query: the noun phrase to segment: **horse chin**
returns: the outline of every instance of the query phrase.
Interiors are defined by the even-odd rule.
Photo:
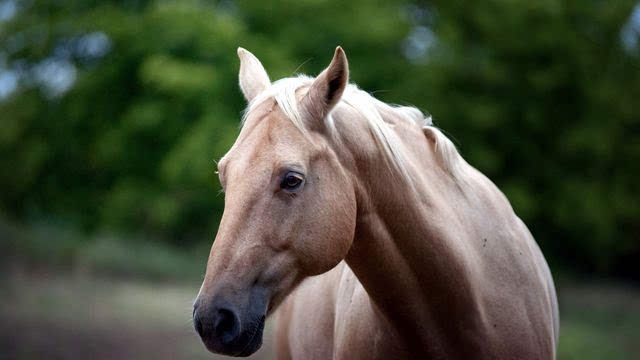
[[[247,357],[259,350],[262,345],[264,328],[265,326],[265,316],[261,316],[259,320],[252,325],[253,331],[249,332],[247,338],[247,342],[243,349],[239,353],[232,355],[238,357]]]

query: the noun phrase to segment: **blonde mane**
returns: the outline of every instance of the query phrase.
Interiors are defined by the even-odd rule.
[[[412,179],[411,175],[407,168],[407,156],[402,145],[402,139],[397,136],[389,123],[384,120],[382,110],[391,110],[401,119],[418,125],[422,128],[423,132],[435,142],[435,152],[440,165],[455,179],[460,180],[465,168],[466,163],[459,154],[454,144],[433,124],[431,116],[425,116],[418,108],[407,106],[390,105],[380,101],[368,93],[360,89],[354,84],[348,84],[336,108],[343,106],[347,106],[361,115],[366,121],[380,150],[385,154],[387,160],[407,179]],[[286,78],[273,82],[271,86],[257,96],[249,103],[242,120],[243,125],[250,111],[268,99],[274,99],[289,120],[304,134],[309,133],[304,120],[305,116],[299,107],[299,90],[306,90],[313,82],[314,78],[303,75],[295,77]],[[331,112],[325,119],[333,137],[338,138],[340,134],[336,131],[334,118]]]

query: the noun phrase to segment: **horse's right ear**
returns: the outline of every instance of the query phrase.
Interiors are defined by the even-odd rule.
[[[251,102],[256,96],[268,88],[271,83],[266,71],[260,61],[251,53],[243,48],[239,47],[237,51],[240,61],[239,80],[239,84],[247,102]]]
[[[347,58],[342,48],[338,46],[335,51],[333,59],[327,68],[320,74],[315,79],[302,101],[302,106],[315,121],[323,121],[325,117],[340,100],[343,93],[348,83],[349,74]]]

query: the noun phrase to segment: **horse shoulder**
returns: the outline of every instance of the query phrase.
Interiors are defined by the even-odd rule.
[[[336,308],[334,334],[334,346],[333,359],[405,359],[411,357],[402,348],[397,335],[393,333],[393,329],[380,312],[376,308],[368,294],[351,269],[347,267],[343,273],[340,280],[336,302]]]
[[[480,201],[473,207],[467,217],[470,223],[474,223],[473,218],[477,214],[494,214],[475,222],[471,236],[467,239],[475,261],[476,284],[482,284],[481,305],[487,332],[497,338],[502,345],[496,346],[504,353],[518,353],[533,358],[538,357],[545,358],[554,357],[557,338],[558,311],[554,285],[548,266],[535,240],[525,225],[515,213],[504,194],[485,176],[476,171],[475,177],[481,191],[476,194]]]
[[[333,346],[335,311],[335,306],[338,282],[345,263],[340,263],[338,266],[326,273],[305,279],[285,300],[278,310],[277,317],[277,326],[275,342],[278,359],[331,359],[333,355]]]

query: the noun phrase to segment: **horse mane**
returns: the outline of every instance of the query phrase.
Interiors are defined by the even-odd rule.
[[[421,127],[425,135],[435,143],[435,152],[437,160],[445,171],[456,180],[462,181],[466,163],[457,150],[455,146],[433,123],[431,116],[426,116],[418,109],[414,107],[387,104],[377,99],[367,92],[360,89],[354,84],[348,84],[339,102],[334,109],[345,106],[358,113],[367,123],[378,146],[386,156],[387,161],[409,180],[413,178],[407,168],[407,156],[402,145],[402,139],[392,130],[392,126],[384,120],[383,111],[391,111],[402,121],[413,123]],[[314,78],[304,75],[299,75],[295,77],[284,78],[272,83],[271,87],[264,91],[250,102],[244,113],[241,124],[244,125],[247,117],[251,110],[268,99],[274,99],[285,115],[304,135],[308,133],[303,113],[298,106],[299,99],[296,95],[300,89],[308,88],[312,83]],[[325,119],[333,137],[338,138],[341,134],[336,130],[333,111]]]

